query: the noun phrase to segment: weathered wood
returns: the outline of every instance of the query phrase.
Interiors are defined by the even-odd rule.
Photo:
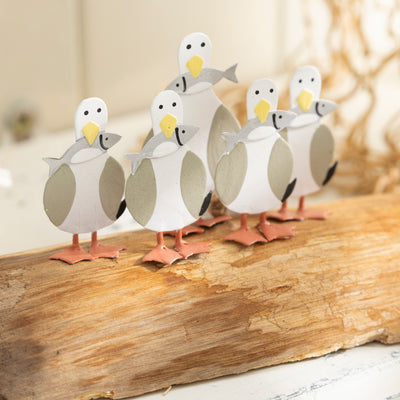
[[[323,206],[335,211],[327,221],[295,222],[297,234],[294,238],[246,248],[234,243],[223,242],[222,238],[240,223],[235,220],[211,229],[201,236],[189,237],[188,241],[201,239],[212,241],[212,252],[160,269],[151,263],[143,264],[141,258],[155,243],[155,234],[143,231],[112,236],[104,242],[127,245],[127,249],[118,260],[99,260],[71,265],[47,259],[57,248],[41,250],[0,258],[0,393],[8,400],[33,399],[70,400],[92,393],[113,391],[115,400],[176,384],[243,372],[253,368],[316,356],[376,340],[386,343],[400,342],[400,196],[387,195],[349,199]],[[249,218],[253,227],[256,223],[256,218]]]

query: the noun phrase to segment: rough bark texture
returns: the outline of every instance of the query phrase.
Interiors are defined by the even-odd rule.
[[[118,259],[82,262],[72,266],[48,257],[59,248],[44,249],[0,258],[0,394],[8,400],[69,400],[95,393],[114,392],[114,400],[178,384],[243,372],[253,368],[312,357],[375,340],[390,344],[400,340],[400,196],[381,195],[349,199],[320,206],[333,210],[333,215],[326,221],[295,222],[297,235],[292,239],[246,247],[221,239],[240,224],[236,219],[211,229],[201,236],[191,236],[188,241],[207,240],[212,242],[212,252],[161,269],[151,263],[143,264],[140,259],[155,245],[155,233],[141,231],[117,235],[102,242],[112,244],[125,244],[127,248]],[[257,222],[255,217],[248,219],[252,227]]]

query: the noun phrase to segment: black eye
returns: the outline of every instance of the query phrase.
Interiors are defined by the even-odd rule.
[[[99,114],[101,112],[101,108],[98,108],[97,111]]]
[[[185,132],[185,130],[182,130],[182,134],[186,133]]]
[[[201,45],[201,47],[205,47],[205,42],[202,42]]]
[[[282,115],[278,115],[280,116],[277,118],[281,119],[282,117]]]
[[[311,82],[314,82],[314,78],[311,78]]]
[[[186,49],[189,49],[187,50],[191,49],[191,44],[188,44],[186,47]]]
[[[88,115],[89,113],[90,112],[86,110],[85,112],[84,110],[84,115]]]
[[[256,90],[255,93],[257,96],[259,94],[259,90]]]
[[[163,109],[163,105],[159,105],[159,109]]]
[[[302,83],[302,79],[299,79],[299,83]]]
[[[176,87],[179,87],[179,83],[178,84],[177,82]]]
[[[322,107],[325,107],[325,104],[322,104]]]
[[[271,93],[275,92],[274,91],[271,87],[270,92]]]
[[[108,141],[108,137],[106,137],[105,140]]]
[[[174,108],[176,106],[176,102],[173,102],[172,105]]]

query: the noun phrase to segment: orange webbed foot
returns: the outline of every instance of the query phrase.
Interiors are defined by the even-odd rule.
[[[293,237],[295,235],[294,233],[295,227],[286,225],[278,224],[273,224],[267,221],[262,221],[256,226],[263,234],[268,241],[271,241],[277,239],[281,239]]]
[[[177,260],[181,259],[184,257],[182,255],[175,251],[171,249],[170,249],[163,244],[158,244],[155,248],[146,255],[144,256],[143,261],[153,261],[161,263],[165,265],[170,265]]]
[[[65,262],[69,264],[74,264],[81,261],[88,260],[92,260],[94,259],[92,255],[88,253],[87,253],[79,246],[73,245],[68,247],[62,251],[55,254],[50,257],[50,259],[57,259]]]
[[[92,255],[93,259],[104,258],[118,258],[120,254],[120,251],[125,250],[126,250],[126,248],[122,246],[116,246],[104,245],[98,242],[92,244],[90,248],[90,254]]]
[[[182,236],[186,236],[190,234],[199,234],[204,233],[204,229],[199,226],[192,225],[188,225],[182,229]],[[167,235],[175,237],[176,235],[176,231],[167,231],[163,233],[165,234],[163,235]]]
[[[196,223],[197,226],[201,226],[209,228],[214,226],[215,225],[226,221],[232,219],[232,217],[228,215],[223,215],[221,216],[208,219],[199,218],[196,222]]]
[[[207,242],[192,242],[180,241],[182,242],[175,244],[175,248],[185,259],[194,254],[209,253],[210,249],[211,243]]]
[[[323,220],[327,219],[330,214],[332,214],[332,211],[326,210],[317,210],[301,209],[303,210],[298,210],[297,214],[296,214],[300,220],[307,220],[311,219],[316,220]]]
[[[249,246],[255,243],[260,242],[267,242],[267,240],[260,235],[254,232],[249,228],[244,228],[242,227],[237,230],[231,233],[224,237],[224,240],[233,241],[240,243],[246,246]]]

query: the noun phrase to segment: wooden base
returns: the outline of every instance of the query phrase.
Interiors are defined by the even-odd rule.
[[[375,340],[385,343],[400,342],[400,196],[384,195],[355,198],[318,206],[334,211],[326,221],[289,222],[296,227],[296,237],[247,247],[221,239],[240,225],[236,218],[187,240],[211,241],[212,253],[198,255],[160,270],[154,263],[142,263],[141,259],[155,244],[155,233],[142,231],[117,235],[101,241],[106,244],[123,244],[128,248],[115,260],[101,259],[72,265],[49,259],[55,247],[0,258],[0,394],[8,400],[72,400],[93,393],[114,392],[114,400],[178,384],[243,372],[254,368],[321,355],[343,348],[348,348]],[[249,225],[255,227],[259,219],[249,216]]]

